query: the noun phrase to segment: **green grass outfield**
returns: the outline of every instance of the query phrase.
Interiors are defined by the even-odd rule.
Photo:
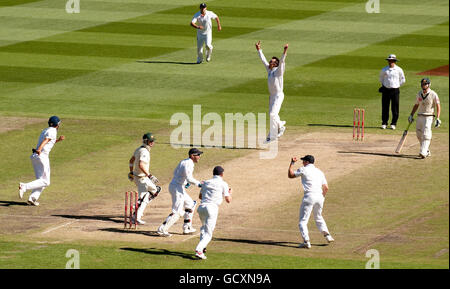
[[[395,135],[405,128],[422,76],[418,73],[449,64],[449,2],[442,0],[429,1],[424,9],[423,1],[413,0],[399,1],[381,0],[381,14],[367,14],[363,0],[298,1],[294,0],[221,0],[207,1],[210,10],[219,15],[223,28],[220,33],[213,22],[213,60],[197,66],[195,31],[188,25],[200,2],[189,0],[81,0],[81,14],[66,14],[64,0],[1,0],[0,5],[0,121],[12,117],[42,119],[16,129],[0,133],[0,218],[5,221],[7,215],[24,214],[25,207],[4,205],[16,201],[17,181],[34,177],[28,155],[50,115],[58,115],[64,120],[60,132],[68,138],[51,153],[52,185],[42,193],[48,209],[56,210],[122,194],[128,184],[124,176],[128,159],[144,131],[154,131],[162,142],[168,142],[172,127],[168,122],[174,113],[183,112],[192,117],[192,104],[202,104],[202,113],[267,112],[267,89],[266,74],[253,45],[260,39],[266,57],[281,56],[283,43],[289,43],[284,84],[286,97],[280,114],[293,132],[346,132],[352,123],[353,107],[361,107],[366,109],[366,133]],[[359,205],[344,216],[334,216],[330,223],[335,228],[354,228],[370,232],[393,226],[395,218],[401,221],[426,216],[420,226],[408,229],[405,234],[413,239],[419,236],[439,236],[422,246],[412,242],[404,246],[381,243],[383,268],[448,268],[448,177],[449,79],[445,76],[431,76],[432,88],[440,95],[442,127],[433,131],[434,141],[444,143],[444,157],[420,164],[403,159],[385,172],[386,160],[381,160],[372,168],[365,168],[360,174],[339,179],[332,184],[337,190],[348,191],[350,184]],[[0,227],[0,268],[64,268],[67,248],[80,248],[82,268],[364,268],[367,257],[343,251],[329,256],[291,254],[289,250],[243,244],[236,250],[236,244],[219,242],[217,252],[211,251],[208,262],[194,263],[189,258],[194,241],[184,244],[159,246],[113,242],[86,243],[40,244],[26,233],[17,233],[4,221]],[[408,81],[401,90],[400,115],[397,131],[380,131],[381,103],[378,76],[389,53],[396,53]],[[171,170],[185,153],[160,144],[152,153],[152,169],[164,181],[169,181]],[[206,168],[217,162],[245,155],[248,152],[213,149],[197,169]],[[376,193],[381,178],[391,198],[380,202],[373,195],[361,196],[356,192],[369,188]],[[296,207],[290,217],[290,226],[296,229]],[[343,205],[342,200],[330,200],[330,205]],[[43,229],[34,223],[29,232]],[[399,216],[389,215],[395,209],[399,210]]]

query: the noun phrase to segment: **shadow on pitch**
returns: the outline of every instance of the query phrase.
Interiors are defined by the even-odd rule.
[[[1,201],[0,199],[0,206],[8,207],[11,206],[27,206],[29,205],[25,202],[8,201]]]
[[[99,229],[99,231],[110,232],[114,233],[131,234],[142,235],[161,238],[161,236],[155,231],[143,231],[138,229],[134,229],[134,226],[132,229],[114,228],[103,228]]]
[[[175,144],[168,142],[158,142],[158,144],[162,144],[169,145],[176,147],[195,147],[200,148],[198,147],[205,148],[217,148],[235,150],[265,150],[264,148],[258,147],[233,147],[222,145],[217,146],[213,145],[195,144]]]
[[[193,254],[189,254],[181,252],[171,251],[164,249],[150,248],[146,249],[132,248],[119,248],[122,250],[134,252],[143,253],[153,255],[158,255],[173,256],[191,260],[197,260],[197,259]]]
[[[299,242],[290,242],[266,240],[259,240],[239,239],[218,238],[213,238],[214,241],[232,242],[249,244],[256,245],[267,245],[284,247],[297,248],[299,244]],[[328,244],[312,244],[312,246],[328,246]]]
[[[141,63],[158,64],[169,64],[186,65],[197,65],[197,63],[195,62],[186,62],[168,61],[145,61],[139,60],[135,62]]]
[[[123,215],[118,216],[104,215],[51,215],[55,217],[60,217],[69,219],[84,220],[89,220],[106,221],[116,223],[122,223],[124,222],[123,217],[124,219]]]
[[[414,159],[422,159],[417,155],[408,155],[400,154],[392,153],[394,154],[384,153],[369,152],[357,151],[338,151],[338,153],[347,154],[356,154],[371,155],[387,157],[401,158]]]
[[[343,125],[327,124],[307,124],[308,126],[319,127],[336,127],[347,128],[351,128],[354,126],[352,125]],[[373,127],[366,126],[364,127],[365,129],[372,128],[379,128],[377,127]]]

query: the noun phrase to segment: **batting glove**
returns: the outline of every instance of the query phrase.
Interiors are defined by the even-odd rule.
[[[128,178],[131,182],[132,180],[133,182],[134,178],[133,172],[129,172],[128,174]]]
[[[410,115],[408,118],[408,122],[411,123],[414,121],[413,115]]]
[[[159,183],[159,181],[155,176],[151,175],[150,174],[149,179],[155,184]]]
[[[438,117],[435,121],[435,125],[436,129],[438,127],[440,127],[441,123],[441,121]]]

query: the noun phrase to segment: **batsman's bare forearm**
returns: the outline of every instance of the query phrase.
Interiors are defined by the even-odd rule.
[[[436,118],[440,119],[438,118],[440,118],[441,108],[440,104],[436,104]]]
[[[411,115],[414,116],[414,115],[417,110],[419,105],[417,104],[416,103],[413,107],[412,112],[411,110]]]

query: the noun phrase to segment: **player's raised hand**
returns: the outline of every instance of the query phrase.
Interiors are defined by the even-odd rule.
[[[261,48],[261,41],[258,41],[255,45],[257,50],[260,50]]]
[[[291,163],[294,163],[298,161],[298,158],[296,157],[292,157],[291,159]]]
[[[289,46],[288,42],[287,44],[284,45],[284,52],[286,53],[287,50]]]

